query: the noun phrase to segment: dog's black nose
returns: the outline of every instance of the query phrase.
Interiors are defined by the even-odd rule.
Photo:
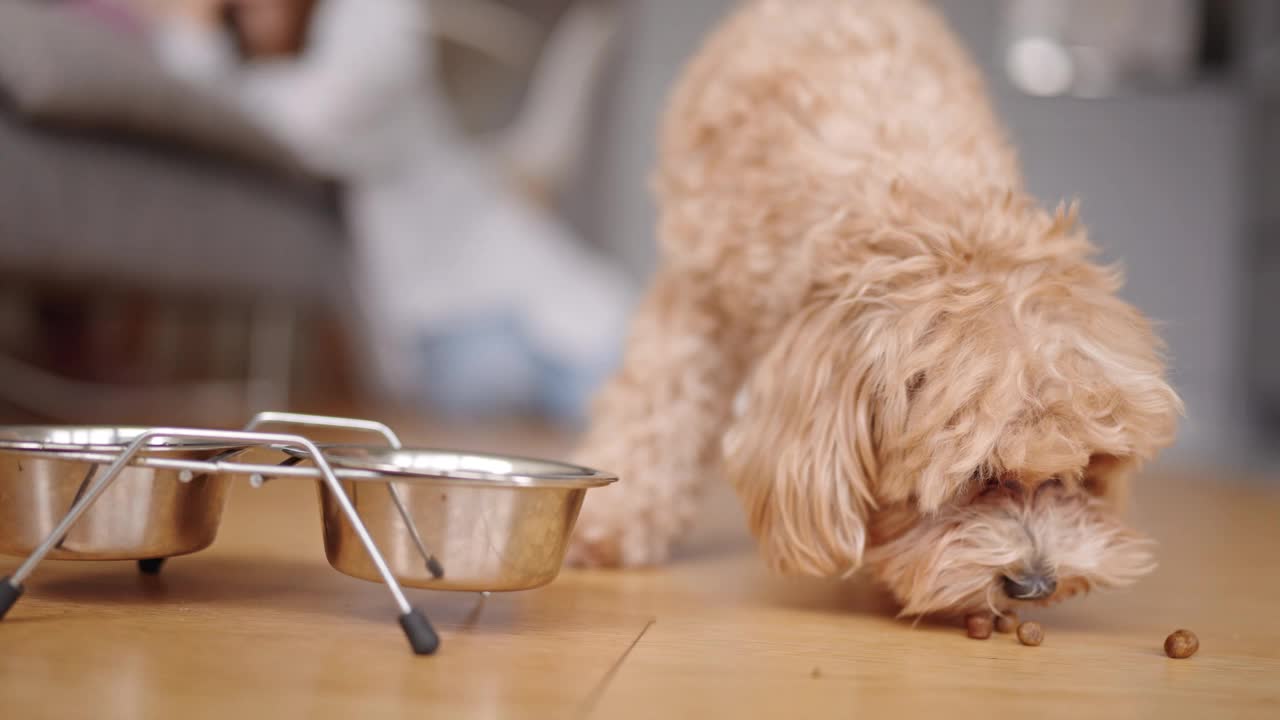
[[[1034,573],[1013,577],[1005,576],[1003,582],[1003,590],[1011,599],[1034,600],[1049,597],[1056,589],[1057,584],[1055,579],[1047,574]]]

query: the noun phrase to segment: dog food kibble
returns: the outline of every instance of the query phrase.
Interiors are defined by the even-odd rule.
[[[996,617],[995,622],[995,630],[1005,634],[1014,632],[1018,624],[1018,617],[1016,613],[1009,611],[1002,615]]]
[[[1030,646],[1039,646],[1043,642],[1044,636],[1043,630],[1039,624],[1033,621],[1020,623],[1017,628],[1017,635],[1018,639],[1023,645]]]
[[[1195,654],[1199,648],[1198,637],[1191,631],[1184,629],[1178,629],[1167,637],[1164,643],[1164,651],[1169,658],[1182,659],[1188,658]]]
[[[990,615],[976,613],[965,616],[966,628],[968,637],[975,639],[986,639],[991,636],[993,623]]]

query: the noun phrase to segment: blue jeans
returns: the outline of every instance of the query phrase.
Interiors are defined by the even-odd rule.
[[[504,313],[455,323],[422,340],[419,361],[422,381],[416,395],[434,410],[452,417],[482,419],[503,416],[535,415],[572,428],[585,424],[590,397],[615,367],[617,350],[604,357],[587,358],[562,356],[542,350],[531,341],[516,313]]]

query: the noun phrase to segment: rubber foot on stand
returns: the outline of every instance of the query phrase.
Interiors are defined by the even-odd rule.
[[[5,577],[0,577],[0,619],[3,619],[7,613],[14,605],[24,592],[24,588],[19,585],[12,585],[7,576]]]
[[[145,575],[156,575],[160,573],[161,569],[167,558],[150,558],[137,561],[138,571]]]
[[[409,641],[414,653],[418,655],[430,655],[436,652],[440,644],[439,637],[424,614],[419,609],[414,609],[410,612],[400,616],[399,621]]]

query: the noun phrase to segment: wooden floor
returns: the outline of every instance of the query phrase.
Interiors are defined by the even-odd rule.
[[[364,718],[383,717],[480,718],[989,717],[1154,718],[1280,717],[1280,483],[1244,483],[1182,470],[1152,472],[1137,502],[1137,523],[1161,539],[1161,570],[1132,591],[1092,597],[1038,613],[1048,636],[1042,648],[1021,647],[1010,635],[970,641],[957,626],[899,622],[884,597],[864,584],[773,579],[758,565],[744,536],[732,497],[716,495],[716,509],[673,566],[656,572],[566,572],[547,589],[481,599],[474,595],[414,592],[413,598],[444,632],[441,652],[430,659],[411,656],[383,587],[338,575],[323,558],[315,489],[304,482],[279,481],[257,491],[238,483],[216,544],[204,553],[171,560],[160,577],[139,577],[128,563],[46,563],[30,581],[28,593],[0,627],[0,718]],[[423,429],[436,444],[556,454],[564,447],[559,438],[518,435],[449,436]],[[1171,661],[1160,652],[1165,635],[1181,626],[1198,632],[1203,649],[1191,660]],[[16,568],[17,560],[0,559],[0,575]]]

